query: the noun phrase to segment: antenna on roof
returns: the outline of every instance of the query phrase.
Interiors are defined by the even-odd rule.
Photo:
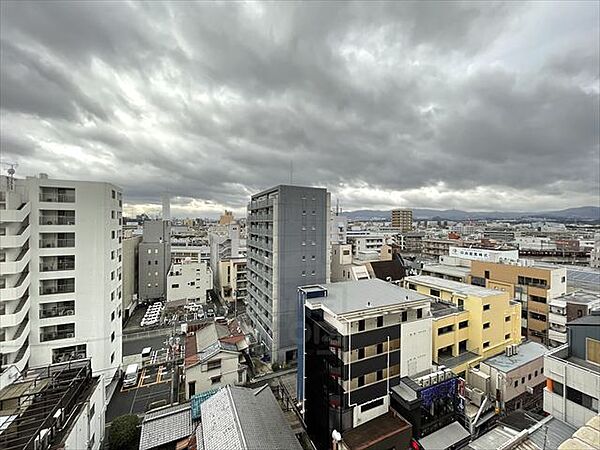
[[[293,183],[293,160],[290,160],[290,185],[294,184]]]

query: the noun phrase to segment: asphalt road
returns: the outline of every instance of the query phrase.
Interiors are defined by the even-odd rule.
[[[141,353],[142,349],[146,347],[150,347],[154,350],[165,347],[164,342],[168,337],[163,335],[150,338],[144,338],[132,340],[123,341],[123,356],[133,355]]]

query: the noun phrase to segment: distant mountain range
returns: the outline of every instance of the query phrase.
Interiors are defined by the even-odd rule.
[[[449,210],[424,209],[416,208],[413,209],[413,219],[445,220],[460,221],[472,219],[490,219],[494,220],[507,219],[531,219],[535,218],[554,219],[599,220],[600,220],[600,207],[592,206],[584,206],[582,207],[570,208],[562,210],[534,212],[471,212],[453,209]],[[391,220],[391,210],[358,210],[354,211],[343,212],[345,216],[352,220]]]

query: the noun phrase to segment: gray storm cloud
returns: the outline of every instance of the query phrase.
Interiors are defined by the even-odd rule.
[[[471,209],[536,210],[598,204],[600,186],[599,3],[497,4],[471,2],[363,3],[152,3],[50,2],[2,2],[0,30],[0,146],[3,160],[19,162],[21,175],[47,171],[51,176],[112,181],[124,187],[126,202],[133,207],[157,203],[162,191],[173,193],[176,213],[195,215],[213,214],[224,207],[242,210],[250,193],[289,180],[289,166],[293,160],[294,182],[328,187],[346,208],[386,208],[398,205]]]

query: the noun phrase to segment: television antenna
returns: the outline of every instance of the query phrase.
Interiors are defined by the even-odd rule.
[[[9,181],[8,182],[8,186],[10,190],[14,189],[14,175],[18,166],[18,164],[17,163],[9,162],[0,162],[0,166],[7,167],[6,172],[7,172]]]

